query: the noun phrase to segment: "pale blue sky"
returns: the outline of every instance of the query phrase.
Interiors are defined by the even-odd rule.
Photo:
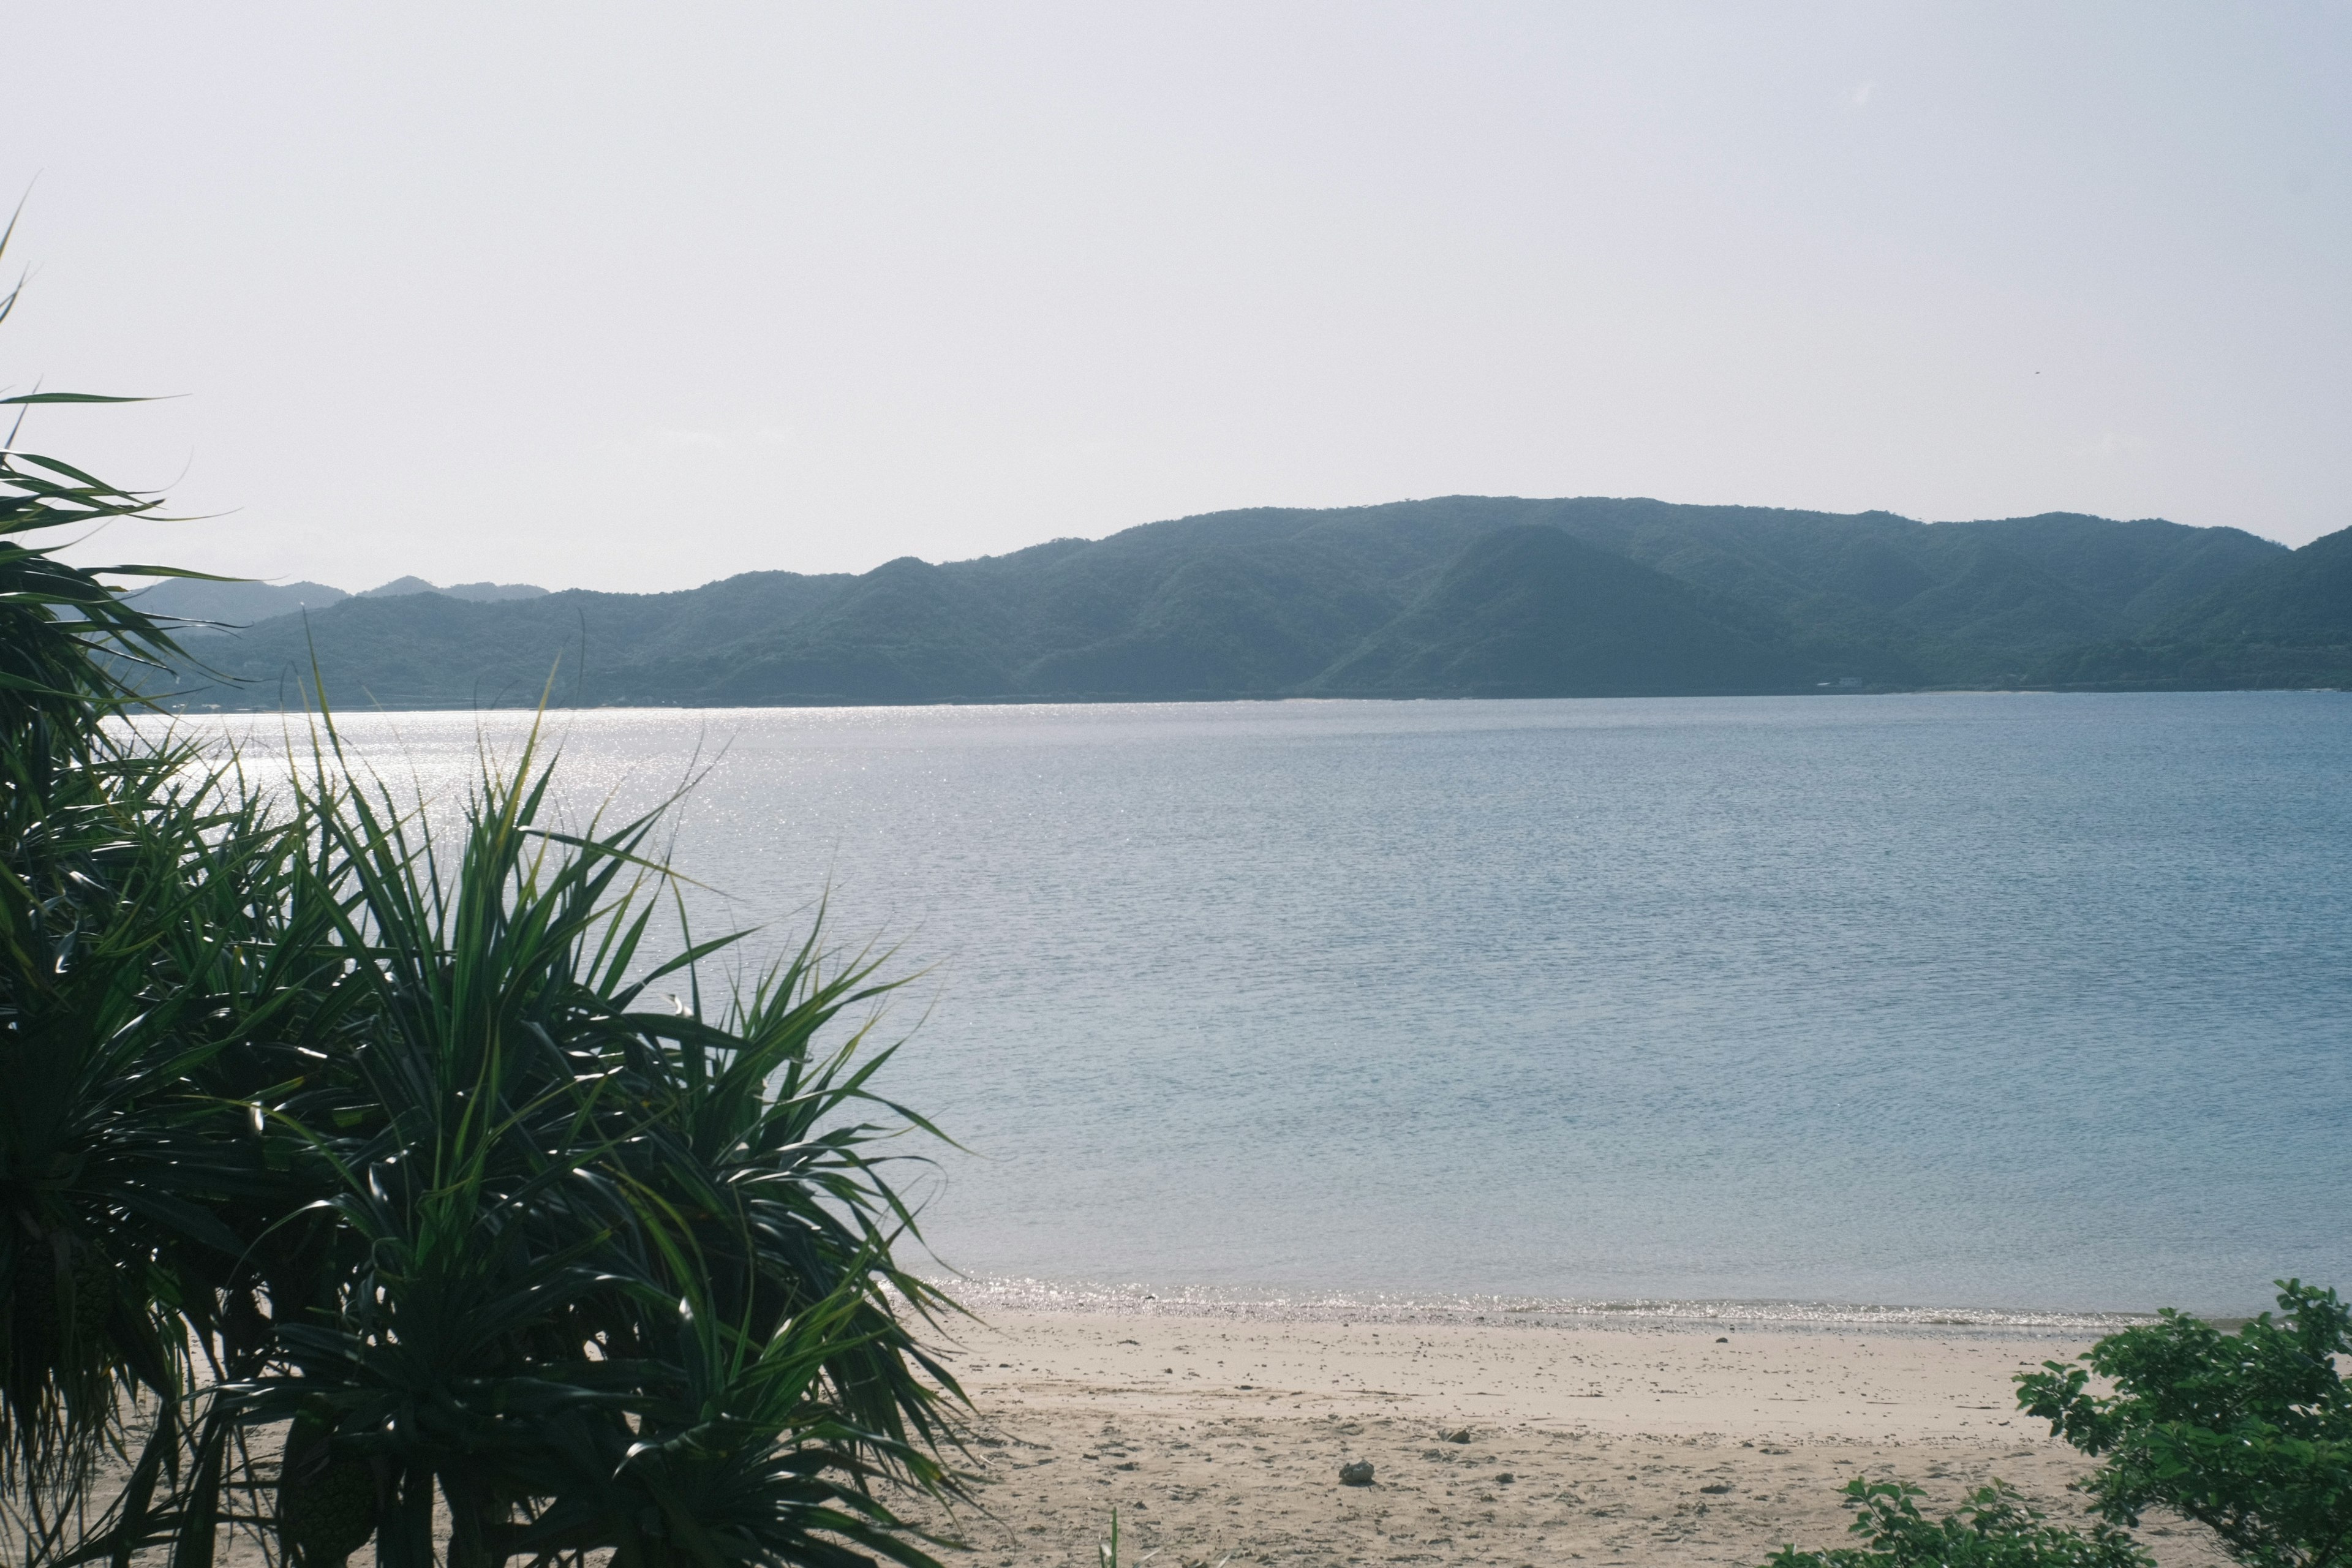
[[[1227,506],[1345,504],[1446,493],[1610,494],[1969,518],[2064,509],[2238,526],[2295,543],[2352,522],[2352,5],[1328,5],[123,4],[13,7],[0,125],[0,193],[32,192],[12,255],[35,279],[0,340],[0,381],[186,395],[134,411],[45,414],[27,444],[100,461],[220,520],[107,540],[103,551],[360,587],[402,573],[614,588],[679,587],[749,568],[861,569],[900,553],[953,559]]]

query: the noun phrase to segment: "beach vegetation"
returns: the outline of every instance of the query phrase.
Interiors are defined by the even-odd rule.
[[[328,717],[268,787],[234,753],[138,713],[140,666],[184,658],[177,627],[123,596],[112,579],[169,569],[68,565],[54,542],[158,504],[13,444],[0,458],[0,1520],[7,1561],[57,1568],[167,1554],[177,1568],[207,1568],[238,1532],[277,1563],[327,1568],[372,1545],[382,1568],[612,1563],[630,1568],[931,1561],[887,1502],[894,1487],[951,1499],[956,1382],[920,1339],[953,1306],[901,1261],[919,1238],[892,1170],[898,1134],[930,1125],[876,1091],[885,958],[835,955],[817,923],[770,966],[734,964],[740,935],[692,932],[654,843],[665,816],[576,822],[559,809],[556,758],[537,733],[507,763],[488,757],[455,814],[434,817],[347,757]],[[12,404],[100,401],[37,393]]]
[[[2102,1339],[2074,1364],[2053,1362],[2019,1378],[2019,1404],[2079,1450],[2104,1461],[2084,1485],[2102,1516],[2118,1524],[2135,1524],[2146,1510],[2162,1507],[2210,1528],[2231,1558],[2261,1568],[2330,1568],[2352,1560],[2352,1397],[2340,1371],[2352,1344],[2352,1315],[2335,1291],[2290,1279],[2277,1281],[2276,1313],[2266,1312],[2229,1331],[2175,1310]]]
[[[1769,1559],[1765,1568],[2152,1568],[2154,1559],[2129,1535],[2107,1523],[2096,1521],[2086,1533],[2053,1524],[1999,1481],[1976,1489],[1954,1512],[1931,1520],[1916,1505],[1923,1489],[1900,1480],[1855,1478],[1843,1489],[1847,1506],[1855,1516],[1849,1529],[1861,1544],[1806,1552],[1789,1546]]]

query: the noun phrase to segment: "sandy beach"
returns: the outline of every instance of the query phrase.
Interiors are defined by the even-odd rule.
[[[2089,1466],[2011,1405],[2012,1373],[2081,1352],[2096,1331],[1931,1326],[1831,1327],[1678,1322],[1370,1321],[1138,1311],[1044,1311],[991,1306],[962,1335],[953,1363],[979,1411],[981,1436],[972,1453],[980,1508],[929,1520],[965,1540],[981,1563],[1090,1565],[1116,1507],[1130,1564],[1151,1552],[1165,1568],[1234,1563],[1546,1564],[1759,1563],[1780,1544],[1834,1545],[1844,1539],[1837,1489],[1853,1474],[1898,1475],[1927,1488],[1937,1510],[1997,1476],[2057,1519],[2080,1516],[2068,1485]],[[2151,1518],[2140,1532],[2168,1566],[2221,1563],[2193,1527]],[[1340,1485],[1339,1467],[1360,1460],[1374,1467],[1370,1486]]]

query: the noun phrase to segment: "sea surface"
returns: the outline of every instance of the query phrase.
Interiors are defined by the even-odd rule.
[[[758,952],[800,938],[822,894],[834,942],[892,946],[908,985],[883,1023],[908,1042],[887,1083],[964,1146],[906,1141],[937,1258],[1002,1289],[1341,1300],[1755,1303],[2032,1311],[2252,1310],[2285,1275],[2352,1286],[2352,694],[2313,693],[600,710],[550,716],[571,805],[630,810],[698,779],[679,808],[670,860],[700,883],[697,919],[761,925]],[[527,721],[509,714],[406,714],[346,717],[344,734],[384,776],[446,804],[485,745],[510,753]],[[278,744],[276,729],[236,721],[254,751]]]

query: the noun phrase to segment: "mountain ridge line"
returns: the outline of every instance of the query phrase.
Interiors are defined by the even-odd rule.
[[[170,707],[272,708],[311,691],[312,659],[337,707],[428,708],[534,705],[556,671],[551,700],[562,706],[787,706],[1012,700],[1184,700],[1306,695],[1382,697],[1709,695],[2000,687],[2112,690],[2352,685],[2352,529],[2294,550],[2238,529],[2072,514],[1927,523],[1887,513],[1685,505],[1638,499],[1454,497],[1336,509],[1252,508],[1142,524],[1097,540],[1061,538],[997,555],[936,563],[904,555],[860,574],[750,571],[692,588],[639,595],[472,583],[462,599],[436,590],[355,595],[190,638],[195,660],[152,689]],[[202,616],[198,584],[169,584],[147,600],[171,615]]]

